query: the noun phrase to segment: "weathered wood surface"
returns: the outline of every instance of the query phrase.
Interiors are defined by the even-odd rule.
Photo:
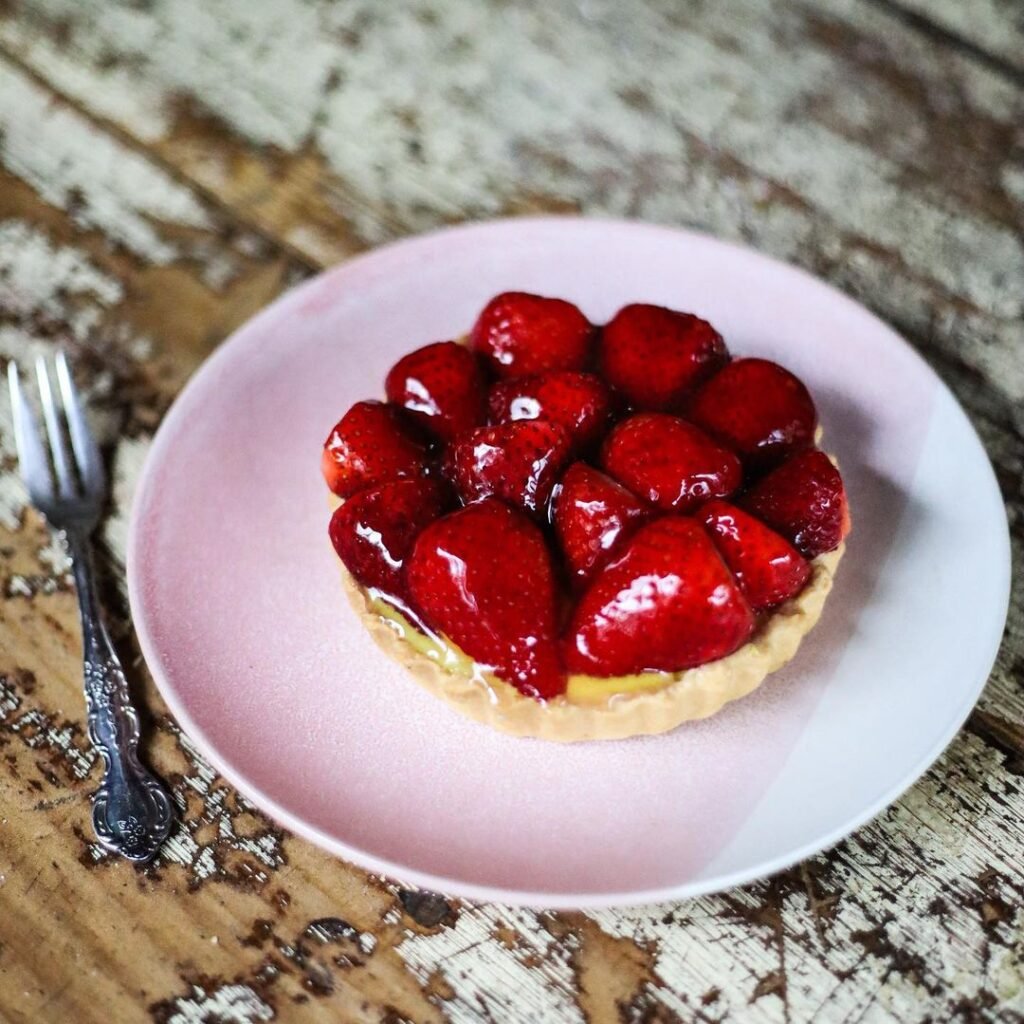
[[[0,402],[0,1013],[2,1021],[573,1021],[1024,1020],[1024,592],[1018,571],[1007,638],[981,704],[942,760],[896,806],[835,849],[765,883],[677,905],[591,914],[542,914],[412,893],[324,855],[263,819],[205,765],[168,716],[136,654],[121,586],[126,515],[134,480],[159,418],[185,379],[228,332],[293,281],[376,242],[460,219],[516,212],[579,210],[699,226],[799,263],[843,287],[896,325],[951,384],[975,422],[999,471],[1018,558],[1024,535],[1024,30],[1015,0],[874,0],[512,4],[463,0],[344,4],[10,0],[0,5],[0,358],[23,360],[59,340],[71,347],[111,449],[116,487],[102,545],[116,632],[149,717],[150,758],[174,786],[185,821],[154,865],[138,871],[105,856],[89,838],[88,799],[99,772],[83,734],[76,611],[65,562],[15,482],[7,405]]]

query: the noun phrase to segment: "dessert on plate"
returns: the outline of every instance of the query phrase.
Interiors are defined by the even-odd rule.
[[[430,691],[465,714],[509,733],[566,741],[625,737],[667,731],[752,691],[792,657],[822,611],[851,525],[845,492],[836,462],[817,446],[822,436],[813,399],[800,379],[773,361],[732,355],[715,327],[697,316],[649,304],[628,304],[601,328],[564,300],[509,291],[489,301],[466,338],[431,343],[402,357],[386,375],[384,400],[360,400],[341,417],[324,443],[321,465],[335,505],[328,529],[350,597],[376,641]]]

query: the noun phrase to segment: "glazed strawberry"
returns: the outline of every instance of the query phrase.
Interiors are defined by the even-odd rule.
[[[563,691],[565,683],[559,662],[556,638],[556,606],[554,578],[548,549],[540,529],[524,515],[495,499],[486,499],[436,520],[421,533],[406,564],[406,578],[414,606],[430,627],[443,634],[474,660],[493,669],[496,675],[529,696],[549,698]]]
[[[791,542],[805,557],[811,558],[836,548],[850,530],[850,519],[846,495],[841,476],[826,454],[817,449],[796,454],[762,479],[745,495],[739,504]]]
[[[482,369],[476,356],[463,345],[447,341],[434,343],[413,351],[398,361],[387,375],[385,387],[388,401],[407,409],[419,423],[443,441],[449,441],[456,435],[486,421],[486,386]]]
[[[727,362],[728,351],[722,338],[710,324],[694,315],[647,304],[633,304],[622,308],[603,329],[600,344],[600,364],[606,381],[622,392],[629,402],[640,409],[661,410],[676,408],[689,392]]]
[[[756,622],[752,610],[704,529],[695,520],[669,515],[642,527],[626,545],[623,553],[598,574],[576,606],[567,635],[565,662],[569,671],[600,676],[619,676],[651,670],[678,671],[724,657],[742,645],[752,633]]]
[[[745,358],[732,361],[700,388],[689,407],[686,417],[740,454],[750,464],[763,467],[801,449],[812,445],[817,424],[817,415],[813,401],[806,387],[796,376],[774,362],[756,358]]]
[[[606,428],[612,410],[612,393],[600,378],[592,374],[569,371],[561,371],[538,375],[521,377],[496,383],[489,393],[490,422],[501,423],[542,418],[561,426],[569,436],[575,451],[582,451],[596,443]]]
[[[755,611],[765,611],[793,597],[802,590],[810,574],[810,565],[786,540],[755,518],[733,505],[722,501],[713,501],[701,507],[697,516],[705,524],[716,547],[738,582],[741,589]]]
[[[362,490],[335,510],[329,525],[329,535],[336,552],[351,574],[359,583],[403,600],[407,598],[402,567],[419,533],[443,512],[443,490],[436,481],[428,479],[391,481],[378,487]]]
[[[712,498],[727,497],[737,490],[743,480],[740,460],[696,427],[676,417],[661,413],[640,413],[617,424],[607,437],[602,449],[602,464],[609,474],[634,493],[662,509],[685,512]]]
[[[563,300],[519,292],[507,292],[494,297],[482,311],[470,334],[471,347],[485,358],[496,375],[503,378],[534,374],[555,370],[579,370],[585,368],[590,358],[594,332],[593,327],[576,306]]]
[[[465,503],[493,495],[534,514],[544,513],[552,490],[569,456],[569,441],[562,428],[545,420],[528,420],[474,429],[452,443],[446,455],[445,472]]]
[[[395,479],[420,477],[426,474],[428,465],[428,450],[425,442],[399,409],[378,401],[364,401],[354,404],[335,426],[324,444],[321,463],[322,472],[330,489],[344,499],[362,489]]]
[[[616,548],[652,512],[631,493],[606,475],[584,463],[578,462],[570,466],[555,489],[551,504],[552,520],[567,569],[576,584],[585,583],[605,564]]]

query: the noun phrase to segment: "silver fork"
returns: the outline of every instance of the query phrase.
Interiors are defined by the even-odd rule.
[[[36,377],[48,444],[44,444],[34,413],[26,401],[16,364],[9,362],[8,373],[20,470],[33,504],[64,537],[72,562],[82,622],[85,696],[89,737],[105,762],[104,780],[93,798],[92,817],[96,837],[104,847],[138,863],[151,859],[168,835],[173,821],[172,805],[165,786],[141,765],[138,755],[139,719],[129,694],[124,673],[104,625],[94,580],[89,539],[97,524],[107,488],[101,457],[84,415],[65,356],[61,351],[55,359],[56,389],[44,357],[36,360]]]

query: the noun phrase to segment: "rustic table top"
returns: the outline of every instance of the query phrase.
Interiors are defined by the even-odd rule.
[[[6,0],[0,4],[0,356],[21,362],[61,341],[70,348],[108,443],[116,487],[101,542],[107,604],[147,720],[148,757],[173,785],[184,820],[153,865],[137,869],[104,854],[91,838],[88,809],[100,771],[83,731],[77,610],[65,560],[16,483],[7,403],[0,406],[0,1019],[9,1022],[72,1021],[585,1021],[1024,1020],[1024,589],[1019,572],[1004,647],[980,704],[945,755],[901,801],[836,848],[766,882],[675,905],[596,913],[536,913],[411,891],[331,858],[257,813],[204,762],[157,697],[128,626],[123,567],[126,519],[135,480],[160,418],[186,379],[234,327],[294,282],[376,243],[462,219],[550,211],[620,215],[701,228],[802,265],[852,294],[897,327],[953,388],[979,430],[1000,477],[1018,555],[1024,535],[1024,9],[1017,0],[721,0],[717,2],[422,0],[395,6],[376,3]]]

